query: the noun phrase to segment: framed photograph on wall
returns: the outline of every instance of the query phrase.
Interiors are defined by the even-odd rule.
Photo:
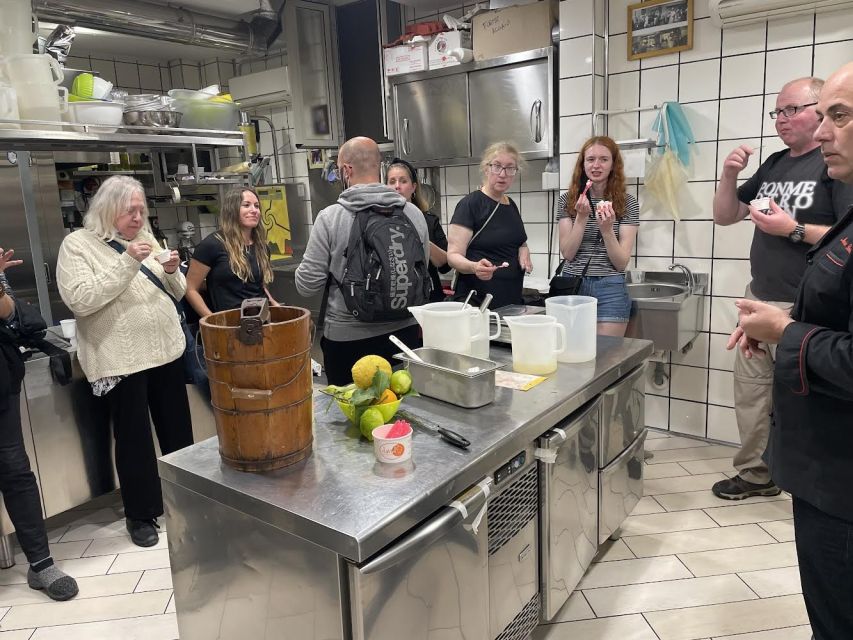
[[[627,6],[627,20],[628,60],[634,60],[691,49],[693,45],[693,0],[650,0]]]

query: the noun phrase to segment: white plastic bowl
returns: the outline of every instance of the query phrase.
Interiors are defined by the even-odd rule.
[[[122,122],[124,105],[119,102],[95,101],[73,102],[68,104],[68,119],[74,123],[93,125],[97,125],[96,133],[114,133]],[[75,131],[84,131],[84,127],[72,126]]]

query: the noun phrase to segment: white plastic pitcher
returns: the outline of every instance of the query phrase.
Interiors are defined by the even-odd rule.
[[[62,114],[67,112],[67,102],[68,89],[53,84],[26,83],[14,85],[17,93],[19,115],[21,120],[35,120],[57,122],[62,121]],[[62,125],[56,125],[24,124],[22,128],[40,130],[62,130]]]
[[[484,339],[488,340],[489,334],[488,324],[481,321],[482,315],[477,307],[468,307],[463,309],[464,303],[458,302],[435,302],[420,306],[408,308],[423,329],[423,346],[466,355],[472,355],[472,342]]]
[[[557,369],[557,354],[563,351],[566,341],[566,333],[564,327],[554,317],[547,315],[531,315],[529,316],[508,316],[504,317],[511,331],[511,335],[513,362],[513,370],[519,373],[539,375],[548,375]]]
[[[17,100],[17,95],[14,89],[8,84],[0,79],[0,120],[19,120],[19,114]],[[0,122],[0,129],[17,129],[21,126],[17,124]]]
[[[32,0],[0,0],[0,56],[4,56],[20,54],[31,54],[36,38],[32,13]]]
[[[476,316],[471,314],[472,329],[472,333],[475,337],[472,338],[470,355],[484,359],[490,359],[490,341],[498,338],[501,332],[500,317],[496,312],[487,310],[481,313],[475,306]],[[495,328],[494,333],[491,333],[491,318],[494,318],[494,324]]]
[[[15,86],[25,83],[52,84],[57,85],[61,83],[64,77],[64,72],[55,59],[47,54],[24,54],[22,55],[9,55],[3,61],[3,76]]]
[[[574,363],[584,362],[594,359],[596,355],[597,325],[597,299],[589,296],[557,296],[546,299],[546,313],[554,318],[565,328],[566,338],[565,348],[558,356],[559,362]]]

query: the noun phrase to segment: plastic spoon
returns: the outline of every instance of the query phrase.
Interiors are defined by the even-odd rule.
[[[423,359],[406,345],[398,338],[394,334],[389,335],[389,340],[402,350],[403,352],[413,360],[423,363]]]
[[[592,180],[587,180],[585,187],[581,195],[585,196],[592,185],[593,184]]]

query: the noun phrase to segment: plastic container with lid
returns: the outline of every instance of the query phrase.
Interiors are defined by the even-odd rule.
[[[208,100],[189,99],[175,97],[173,105],[174,109],[183,113],[181,128],[229,131],[238,130],[239,116],[239,104],[231,102],[220,102]]]

